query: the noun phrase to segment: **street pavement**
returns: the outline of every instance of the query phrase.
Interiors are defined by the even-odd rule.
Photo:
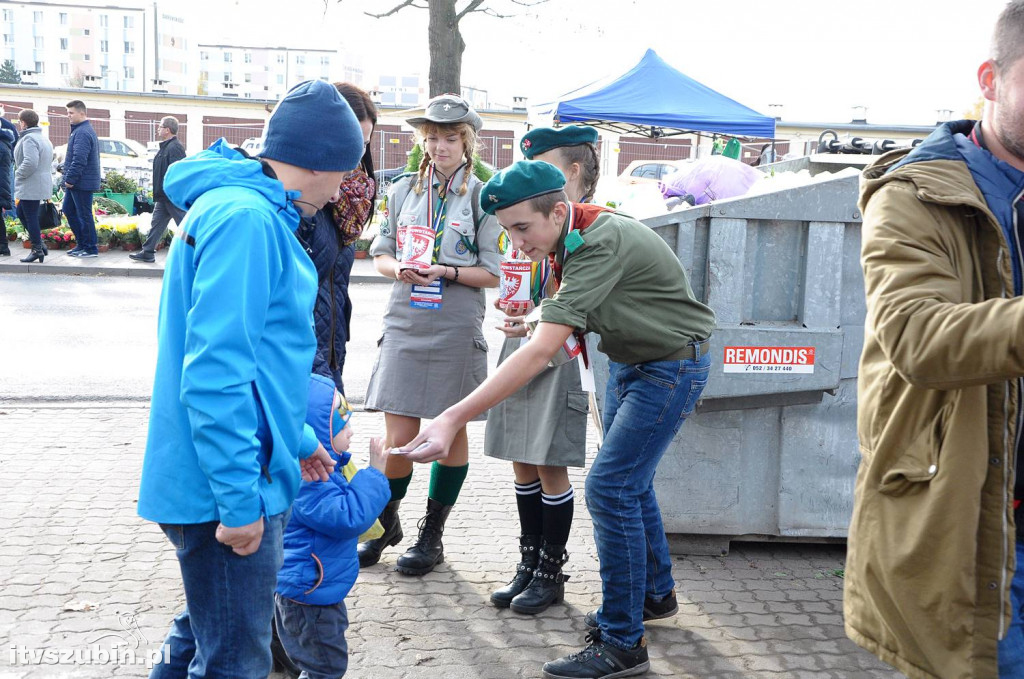
[[[147,431],[148,403],[140,398],[117,399],[141,387],[114,382],[77,400],[54,384],[52,399],[0,390],[0,648],[0,678],[146,677],[145,660],[158,650],[169,623],[184,603],[174,551],[157,527],[135,516],[137,486]],[[466,486],[445,530],[446,562],[421,579],[393,572],[395,558],[415,539],[415,525],[424,507],[429,470],[419,467],[401,513],[406,537],[400,548],[388,549],[380,565],[363,571],[349,599],[350,677],[379,679],[539,677],[541,663],[581,648],[586,630],[581,618],[601,601],[598,563],[583,497],[584,470],[570,470],[577,493],[565,602],[534,618],[492,608],[489,593],[505,583],[518,556],[516,511],[509,464],[482,456],[483,423],[470,424],[472,459]],[[872,678],[901,676],[845,639],[842,626],[842,545],[733,542],[728,556],[675,556],[673,567],[680,607],[679,615],[647,626],[652,676],[689,678],[720,677]],[[111,334],[126,332],[115,325],[89,320],[104,302],[82,302],[95,296],[95,276],[122,276],[137,266],[119,253],[110,253],[88,274],[53,279],[76,306],[76,320],[107,325]],[[4,379],[28,385],[31,367],[19,345],[8,342],[12,323],[21,334],[26,311],[0,293],[0,336],[5,350]],[[359,411],[354,418],[356,459],[364,461],[368,438],[383,431],[383,416]],[[373,365],[375,336],[359,338],[349,355],[349,365]],[[386,294],[386,286],[369,284],[354,286],[356,312]],[[132,341],[140,345],[137,361],[152,355],[153,332]],[[0,267],[0,290],[11,291],[19,277],[4,275],[10,265]],[[589,432],[588,461],[594,459],[595,431]],[[362,267],[357,275],[372,277],[372,269]],[[152,290],[137,302],[151,303]],[[129,293],[117,304],[133,304]]]

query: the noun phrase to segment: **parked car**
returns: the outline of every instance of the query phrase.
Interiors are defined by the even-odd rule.
[[[619,182],[626,184],[651,183],[658,182],[666,176],[675,172],[686,166],[690,162],[685,160],[638,160],[630,163],[619,176]]]
[[[257,156],[262,152],[263,141],[262,137],[249,137],[240,146],[241,149],[250,156]]]
[[[148,168],[151,163],[151,157],[146,147],[133,140],[104,137],[99,137],[101,171],[116,170],[123,173],[127,168]],[[54,148],[54,154],[57,162],[62,165],[67,151],[67,144]]]
[[[406,166],[402,166],[388,169],[375,170],[374,177],[377,183],[377,189],[378,195],[383,195],[388,189],[394,179],[406,171]]]

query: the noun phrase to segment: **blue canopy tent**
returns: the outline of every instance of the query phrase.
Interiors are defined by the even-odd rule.
[[[591,125],[622,134],[636,134],[651,137],[669,136],[699,132],[751,137],[774,138],[776,121],[743,105],[690,78],[665,62],[650,48],[635,67],[607,84],[591,84],[568,94],[556,101],[535,107],[534,114],[555,124],[578,123]]]

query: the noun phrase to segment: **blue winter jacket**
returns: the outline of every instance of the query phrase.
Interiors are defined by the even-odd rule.
[[[316,289],[316,271],[293,234],[300,218],[292,201],[300,196],[266,174],[260,161],[248,159],[221,139],[207,150],[170,166],[163,187],[172,202],[189,212],[167,256],[158,320],[158,354],[147,443],[137,511],[143,518],[163,523],[186,524],[217,521],[234,528],[288,510],[298,490],[301,476],[297,459],[317,447],[312,431],[304,432],[307,386],[315,345],[311,316]]]
[[[98,138],[88,119],[71,127],[71,131],[64,162],[63,180],[65,184],[70,184],[74,190],[96,191],[100,188],[101,180],[100,155]]]
[[[313,365],[313,372],[333,379],[338,390],[344,393],[342,376],[350,330],[352,308],[348,290],[354,259],[354,250],[352,246],[341,246],[337,229],[326,210],[319,210],[313,220],[303,221],[296,233],[304,243],[317,271],[319,286],[314,311],[314,318],[317,341],[317,350]]]
[[[0,128],[0,206],[5,207],[14,204],[13,164],[14,160],[13,149],[15,138],[13,134],[5,128]]]
[[[357,538],[370,527],[390,499],[390,487],[385,475],[373,468],[360,469],[348,482],[340,470],[349,460],[350,454],[333,452],[338,467],[327,482],[304,482],[293,505],[291,517],[284,532],[284,562],[277,579],[277,593],[304,604],[329,605],[342,601],[355,583],[359,571]],[[313,374],[309,383],[307,423],[311,425],[319,440],[328,450],[332,449],[331,413],[335,388],[331,379]]]

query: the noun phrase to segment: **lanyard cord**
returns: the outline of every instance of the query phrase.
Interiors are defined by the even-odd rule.
[[[432,264],[438,263],[445,226],[447,206],[447,198],[451,190],[458,169],[452,174],[443,190],[439,190],[436,205],[430,194],[433,189],[435,167],[431,162],[428,178],[428,221],[435,234],[432,258]]]

